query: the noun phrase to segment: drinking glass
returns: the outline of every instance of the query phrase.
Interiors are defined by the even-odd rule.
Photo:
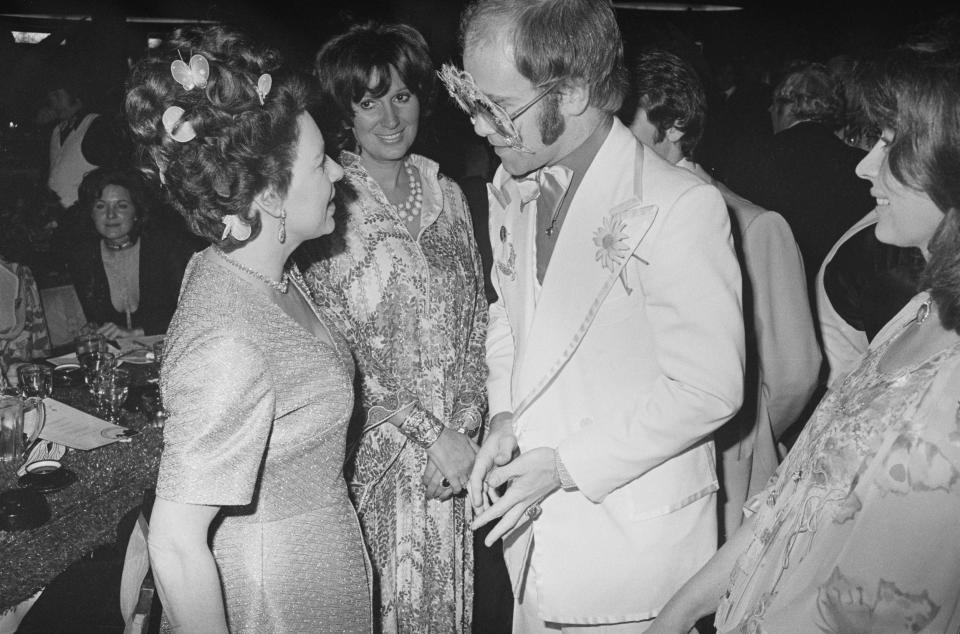
[[[93,390],[93,384],[98,377],[106,372],[113,370],[116,366],[116,358],[114,354],[107,352],[89,352],[78,358],[83,374],[84,380],[89,389]]]
[[[130,384],[130,375],[127,370],[120,368],[114,368],[100,374],[93,382],[92,389],[100,415],[110,422],[117,424],[120,418],[122,407],[127,398]]]
[[[27,364],[18,368],[19,387],[23,396],[30,397],[47,398],[52,394],[53,376],[52,368],[48,366],[37,364]]]
[[[25,448],[30,447],[40,434],[45,422],[45,406],[40,398],[29,398],[23,399],[17,396],[2,395],[0,399],[0,463],[22,461]],[[29,439],[25,438],[25,413],[33,409],[37,411],[33,419],[33,426],[29,433]]]
[[[96,334],[78,335],[74,340],[76,353],[78,361],[84,355],[93,352],[107,352],[108,349],[105,337],[101,334]]]

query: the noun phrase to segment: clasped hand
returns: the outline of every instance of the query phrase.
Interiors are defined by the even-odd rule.
[[[437,440],[428,450],[428,462],[421,479],[426,488],[427,498],[437,498],[444,501],[461,492],[466,484],[478,450],[477,443],[464,434],[450,429],[444,429]],[[448,484],[444,486],[444,479]]]
[[[521,454],[510,422],[498,424],[491,424],[491,431],[478,452],[467,487],[471,502],[477,515],[471,525],[473,531],[494,519],[501,518],[484,540],[488,547],[520,523],[528,509],[559,488],[560,484],[555,465],[556,455],[553,449],[546,447],[537,448]],[[502,496],[497,493],[497,489],[506,482],[509,486]]]

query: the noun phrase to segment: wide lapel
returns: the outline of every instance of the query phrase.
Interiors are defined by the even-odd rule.
[[[519,370],[514,411],[519,429],[524,424],[521,414],[549,384],[578,347],[607,295],[615,284],[625,284],[628,291],[633,291],[623,271],[652,224],[657,212],[657,206],[643,204],[641,186],[643,149],[627,129],[615,121],[614,127],[586,173],[569,209],[545,277]],[[631,155],[634,160],[623,160]]]

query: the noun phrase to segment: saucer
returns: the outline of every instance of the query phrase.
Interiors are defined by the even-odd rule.
[[[25,467],[27,473],[19,478],[18,485],[22,488],[28,488],[41,493],[48,493],[58,491],[77,481],[77,475],[69,469],[63,467],[58,460],[38,460]]]

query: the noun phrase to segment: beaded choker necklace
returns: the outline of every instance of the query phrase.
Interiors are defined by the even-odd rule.
[[[409,161],[404,161],[404,169],[407,174],[410,192],[406,200],[398,205],[394,205],[398,212],[407,222],[411,222],[420,214],[422,207],[422,186],[420,182],[416,177],[412,166]]]
[[[102,240],[102,244],[104,244],[107,249],[117,251],[123,250],[128,248],[134,245],[134,241],[128,237],[125,241],[119,244],[115,244],[111,242],[106,240]]]
[[[280,281],[273,280],[233,259],[220,249],[214,248],[215,252],[230,265],[256,278],[266,284],[274,290],[282,294],[287,292],[289,284],[289,275],[285,270]]]

